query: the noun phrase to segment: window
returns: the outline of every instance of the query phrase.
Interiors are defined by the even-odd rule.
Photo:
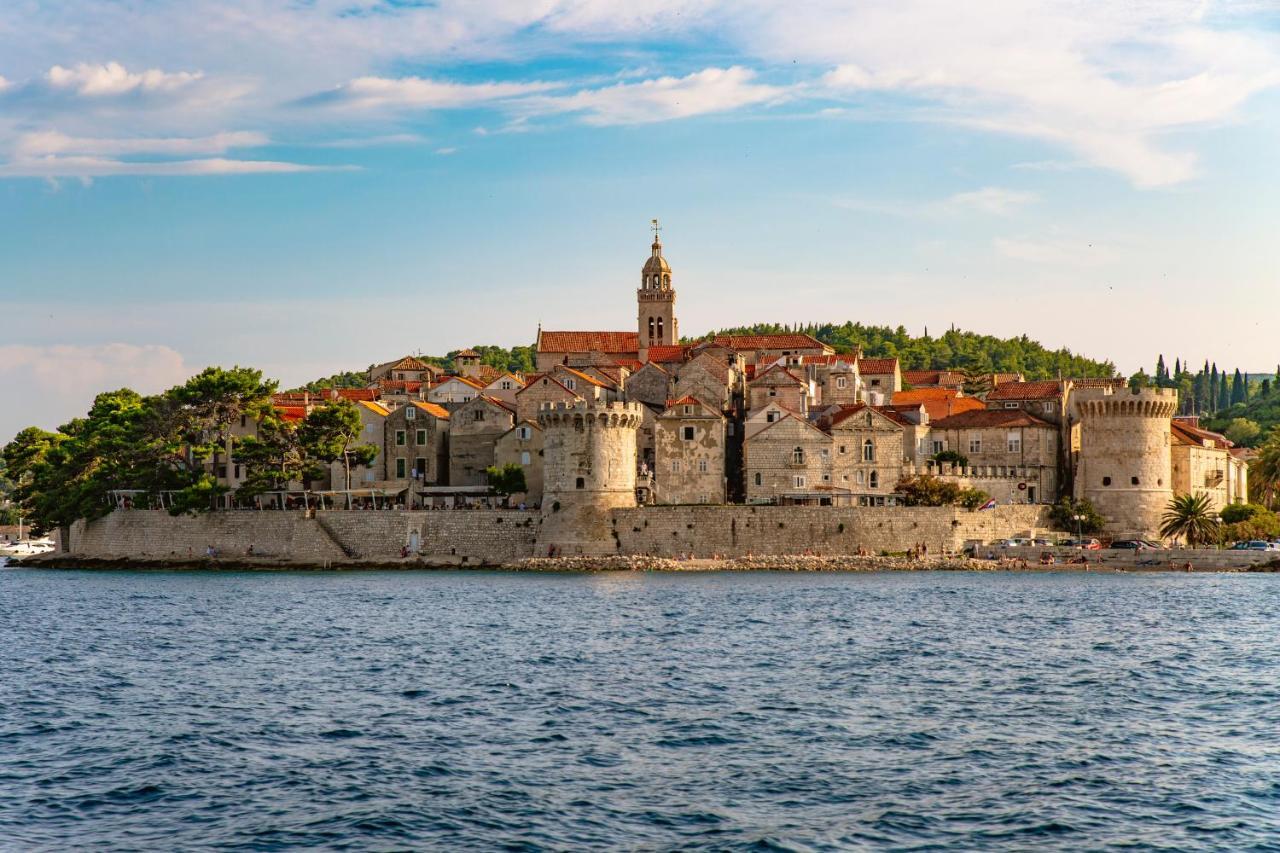
[[[576,380],[572,378],[565,378],[563,384],[570,390],[576,390]]]
[[[1011,453],[1021,453],[1021,437],[1020,433],[1014,432],[1009,432],[1007,436],[1007,450]]]
[[[756,472],[754,476],[754,483],[757,487],[762,485],[762,473]]]
[[[865,475],[862,470],[858,470],[855,474],[856,483],[860,486],[865,484]]]
[[[826,448],[820,448],[820,455],[823,461],[827,461],[829,458],[829,450]]]
[[[406,442],[406,432],[403,430],[397,430],[395,433],[395,444],[398,446],[404,446]]]
[[[828,482],[830,480],[830,476],[827,474],[822,474],[822,479],[824,482]]]
[[[873,387],[878,387],[881,383],[881,379],[871,379],[869,384]]]
[[[708,473],[708,463],[706,459],[701,459],[698,464],[699,472],[702,473]]]
[[[980,437],[975,437],[969,439],[969,453],[981,453],[982,449],[982,441]]]
[[[526,466],[531,463],[531,456],[530,452],[526,451],[522,451],[520,458],[520,464]]]
[[[777,393],[776,389],[772,388],[770,388],[768,394],[769,397],[776,397]]]
[[[836,378],[836,386],[838,389],[842,389],[846,388],[847,382],[845,377],[840,376]]]
[[[576,488],[580,490],[585,488],[585,478],[579,476],[576,480]]]
[[[840,445],[838,449],[839,454],[843,454],[842,455],[846,453],[847,449],[845,445]]]
[[[528,440],[531,436],[531,427],[523,426],[517,429],[517,438],[524,440]]]
[[[396,476],[398,479],[402,479],[406,477],[406,459],[402,458],[396,458]]]
[[[945,442],[938,440],[933,440],[932,443],[932,451],[935,455],[942,452],[945,448]]]
[[[651,316],[648,320],[648,337],[652,340],[655,336],[655,320]]]
[[[1004,402],[1004,409],[1015,409],[1019,408],[1018,402]]]
[[[419,445],[423,445],[427,444],[427,430],[423,429],[416,430],[415,443]]]
[[[1102,484],[1105,488],[1105,486],[1110,486],[1112,481],[1111,477],[1105,475],[1102,479]]]
[[[780,413],[776,411],[770,411],[766,413],[766,417],[767,423],[773,423],[777,421]]]
[[[682,438],[686,441],[693,441],[695,437],[695,428],[692,426],[682,426]]]
[[[1140,480],[1136,475],[1131,478],[1131,485],[1136,486],[1140,484]]]
[[[679,474],[681,471],[681,463],[679,459],[671,461],[671,472],[674,474]]]
[[[793,464],[805,464],[805,453],[802,447],[796,447],[793,451],[791,457]]]
[[[473,422],[481,422],[485,420],[485,410],[477,408],[473,412]]]
[[[683,408],[683,415],[694,415],[694,410],[693,412],[694,407],[690,405],[685,405]]]
[[[805,475],[796,475],[794,478],[794,484],[796,488],[805,488],[807,484],[807,480]]]
[[[869,487],[873,489],[878,488],[878,472],[874,470],[869,473]]]
[[[863,444],[862,460],[870,462],[875,460],[875,448],[874,443],[871,439],[867,439]]]
[[[427,468],[427,460],[423,457],[416,457],[413,476],[416,480],[418,478],[425,479]]]
[[[412,406],[408,406],[405,411],[405,420],[414,420],[416,417],[416,407]]]
[[[247,425],[247,416],[243,414],[240,417],[240,424],[241,428],[245,428]]]
[[[503,380],[500,384],[500,388],[503,390],[511,390],[513,386],[512,382],[509,380]]]
[[[662,339],[664,334],[664,321],[662,317],[658,317],[657,320],[657,335],[658,339]]]

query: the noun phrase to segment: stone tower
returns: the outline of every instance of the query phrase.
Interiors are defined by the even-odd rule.
[[[545,555],[551,545],[562,555],[616,553],[611,510],[636,506],[637,432],[642,422],[641,403],[579,401],[575,403],[544,403],[537,414],[538,422],[543,431],[544,467],[542,522],[538,538],[538,553]]]
[[[1072,404],[1078,413],[1080,425],[1080,449],[1075,481],[1075,496],[1089,499],[1107,522],[1107,531],[1114,535],[1158,539],[1162,516],[1173,495],[1171,485],[1171,419],[1177,410],[1177,395],[1175,389],[1149,389],[1108,388],[1083,388],[1072,393]]]
[[[671,283],[672,277],[671,268],[663,256],[657,220],[653,220],[654,239],[651,248],[651,256],[646,260],[641,273],[641,285],[637,292],[639,345],[640,361],[647,361],[647,349],[651,346],[665,346],[677,344],[679,340],[677,320],[675,314],[676,295]]]

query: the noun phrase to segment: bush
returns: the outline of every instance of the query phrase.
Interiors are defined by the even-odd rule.
[[[990,499],[990,495],[982,490],[974,488],[969,488],[961,491],[958,496],[957,503],[961,506],[971,511],[976,510],[987,503]]]
[[[932,457],[934,461],[940,464],[950,463],[962,467],[968,467],[968,461],[967,457],[955,450],[945,450],[936,454]]]
[[[1225,506],[1220,514],[1222,521],[1226,524],[1233,524],[1248,521],[1260,514],[1274,515],[1262,505],[1247,503],[1238,503]]]
[[[1102,532],[1106,520],[1098,513],[1089,500],[1085,499],[1075,500],[1069,497],[1063,497],[1051,510],[1051,518],[1056,529],[1073,532],[1078,530],[1084,534],[1096,534]],[[1075,520],[1075,515],[1081,515],[1085,518],[1079,523]]]
[[[943,480],[933,475],[924,474],[902,479],[898,484],[896,491],[901,495],[903,504],[907,506],[942,506],[955,504],[959,498],[961,490],[957,484]]]

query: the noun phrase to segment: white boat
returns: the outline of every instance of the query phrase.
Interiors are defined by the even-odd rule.
[[[56,551],[56,544],[48,537],[37,539],[24,538],[22,531],[23,525],[20,517],[18,539],[13,541],[0,542],[0,557],[23,557],[49,553]]]

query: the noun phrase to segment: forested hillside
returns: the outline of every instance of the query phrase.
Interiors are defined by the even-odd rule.
[[[722,334],[763,334],[797,332],[808,334],[840,350],[850,350],[859,346],[867,357],[897,357],[903,370],[926,369],[955,369],[977,374],[996,372],[1021,372],[1030,380],[1069,377],[1111,377],[1117,374],[1115,365],[1109,361],[1097,361],[1077,355],[1067,349],[1049,350],[1026,336],[1005,339],[952,328],[939,337],[909,335],[903,327],[871,326],[846,321],[843,325],[821,324],[793,326],[765,324],[719,330],[704,337]]]

